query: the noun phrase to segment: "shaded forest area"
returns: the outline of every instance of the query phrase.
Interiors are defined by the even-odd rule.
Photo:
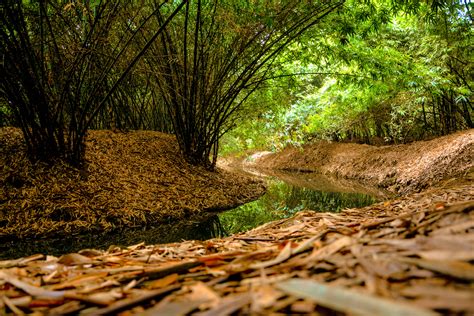
[[[6,0],[0,6],[1,32],[0,37],[1,79],[0,124],[21,127],[30,159],[50,162],[62,159],[79,167],[84,162],[85,142],[88,129],[153,130],[175,134],[181,151],[189,162],[214,168],[219,150],[223,153],[252,148],[281,148],[289,143],[302,143],[315,138],[369,142],[397,143],[437,136],[472,127],[472,3],[465,1],[324,1],[181,1],[177,2],[137,1],[28,1]]]
[[[63,2],[59,1],[5,1],[2,6],[2,94],[5,98],[3,114],[22,129],[31,159],[49,161],[61,157],[76,165],[83,163],[87,130],[91,128],[149,129],[172,132],[176,135],[182,152],[189,162],[214,168],[218,150],[218,140],[228,128],[234,114],[271,69],[277,56],[298,36],[344,3],[339,1],[301,4],[297,2],[248,4],[236,2],[200,1],[184,1],[173,3],[149,1],[118,2],[106,1]]]
[[[10,315],[156,315],[234,315],[303,314],[326,315],[473,315],[474,168],[472,1],[464,0],[191,0],[1,0],[0,5],[0,259],[0,314]],[[295,176],[305,189],[287,186],[292,180],[279,175],[283,183],[267,190],[261,179],[242,174],[252,163],[257,172],[299,171],[333,178]],[[354,195],[364,183],[387,189],[400,195],[377,203],[374,197]],[[260,199],[265,209],[248,203],[238,212],[218,213],[259,198],[266,191],[277,200]],[[239,234],[206,240],[175,241],[218,231]],[[243,168],[232,171],[233,162]],[[361,180],[357,186],[347,179]],[[323,185],[329,192],[318,192]]]

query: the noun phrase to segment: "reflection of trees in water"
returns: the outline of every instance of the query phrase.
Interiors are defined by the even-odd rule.
[[[267,208],[273,208],[287,213],[286,216],[291,216],[296,212],[305,209],[309,209],[317,211],[322,211],[337,212],[346,208],[353,208],[362,207],[378,202],[377,198],[369,195],[358,193],[329,192],[321,191],[317,191],[306,188],[291,186],[283,182],[275,182],[272,186],[268,193],[263,199],[266,199],[263,204]]]
[[[223,231],[227,234],[232,234],[249,230],[263,224],[283,217],[276,209],[269,208],[264,205],[268,200],[262,198],[260,200],[249,203],[230,211],[225,212],[219,215],[221,227],[223,227]]]
[[[361,207],[376,202],[376,198],[362,194],[314,191],[309,189],[290,186],[280,181],[275,181],[269,187],[266,195],[256,201],[219,215],[212,215],[208,217],[157,225],[157,227],[137,229],[126,229],[106,234],[91,234],[80,236],[73,236],[59,239],[39,240],[13,241],[0,244],[0,258],[7,258],[20,257],[38,253],[46,253],[54,255],[78,251],[87,248],[107,249],[110,245],[127,246],[144,242],[148,244],[155,244],[177,242],[184,240],[203,240],[227,235],[248,230],[271,221],[291,216],[303,209],[309,209],[327,211],[338,211],[344,208]]]
[[[353,208],[366,206],[377,202],[377,198],[368,195],[357,193],[348,193],[315,191],[307,188],[295,187],[287,184],[281,181],[274,181],[270,185],[265,195],[257,201],[242,206],[238,208],[224,213],[219,216],[224,231],[230,234],[245,231],[256,227],[270,221],[293,216],[295,213],[304,209],[309,209],[317,211],[326,211],[337,212],[346,208]]]
[[[289,209],[297,209],[302,208],[320,211],[327,211],[336,212],[346,208],[354,208],[366,206],[377,202],[377,199],[371,196],[363,194],[315,191],[305,188],[291,187],[287,195],[286,196],[285,203]]]
[[[50,255],[60,255],[66,253],[76,252],[82,249],[90,248],[101,249],[106,249],[113,245],[124,247],[144,242],[147,244],[155,244],[177,242],[184,240],[204,240],[225,235],[224,229],[217,215],[213,215],[205,219],[182,221],[177,221],[173,223],[158,225],[152,228],[132,229],[127,229],[105,234],[91,234],[68,237],[57,239],[51,239],[14,241],[4,242],[0,244],[0,259],[15,258],[26,256],[38,253],[46,253]]]

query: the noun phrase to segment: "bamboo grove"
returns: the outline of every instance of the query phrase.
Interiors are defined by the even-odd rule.
[[[85,142],[88,129],[155,130],[175,134],[182,153],[192,163],[214,169],[220,144],[228,149],[243,141],[249,147],[271,142],[268,133],[284,135],[276,138],[280,143],[317,137],[368,139],[375,137],[397,140],[410,131],[414,138],[472,128],[472,43],[469,32],[463,33],[469,22],[472,26],[471,4],[467,2],[413,1],[275,1],[190,0],[174,1],[143,0],[127,1],[87,0],[4,0],[0,5],[0,124],[21,127],[31,159],[53,163],[61,158],[78,167],[84,162]],[[401,47],[389,46],[395,38],[414,57],[425,60],[430,43],[427,39],[436,33],[447,41],[447,60],[441,65],[445,81],[440,82],[440,75],[432,76],[436,55],[425,69],[415,62],[394,57]],[[393,17],[423,14],[436,22],[423,29],[428,33],[397,34],[392,24],[390,33],[385,32]],[[405,114],[394,114],[393,109],[410,114],[407,126],[403,125]],[[379,50],[369,49],[374,42],[385,45]],[[409,108],[393,106],[398,103],[417,104]],[[395,71],[409,80],[396,77],[389,70]]]

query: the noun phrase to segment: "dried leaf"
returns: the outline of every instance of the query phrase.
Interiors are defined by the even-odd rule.
[[[21,310],[6,296],[0,296],[0,301],[3,301],[4,304],[17,315],[25,315],[25,313]]]
[[[36,297],[43,298],[56,299],[60,299],[64,297],[65,291],[54,291],[46,290],[42,288],[33,286],[22,281],[6,273],[7,272],[0,271],[0,278],[9,283],[21,289],[30,295]]]
[[[463,222],[452,225],[435,230],[432,234],[433,235],[441,235],[457,233],[467,231],[470,229],[474,228],[474,220],[470,220],[472,221]]]
[[[103,278],[107,276],[109,274],[106,272],[99,272],[95,273],[80,275],[74,278],[68,280],[62,283],[57,284],[51,287],[51,289],[56,290],[68,288],[76,287],[83,284],[89,284],[95,281],[98,281]]]
[[[343,248],[352,244],[352,240],[349,236],[344,236],[326,246],[315,251],[309,256],[306,259],[307,262],[311,262],[321,260],[337,252]]]
[[[471,315],[474,310],[473,298],[467,299],[460,299],[454,300],[444,297],[424,297],[422,298],[415,299],[411,301],[418,306],[431,309],[442,310],[449,310],[467,315]]]
[[[370,316],[368,315],[406,316],[404,315],[432,316],[437,314],[431,311],[401,303],[365,294],[363,294],[344,288],[328,286],[312,280],[296,279],[292,279],[275,284],[281,290],[298,297],[314,300],[318,304],[339,311],[352,314]]]
[[[60,259],[59,257],[58,263],[66,265],[71,265],[88,264],[92,262],[90,258],[80,254],[76,253],[72,253],[61,256]]]
[[[396,260],[407,263],[411,263],[430,270],[444,274],[456,277],[460,279],[470,280],[474,280],[474,265],[467,263],[459,261],[428,260],[402,257],[403,258],[396,258]]]
[[[250,304],[252,298],[250,293],[243,293],[227,297],[221,300],[221,302],[215,307],[205,312],[197,313],[195,315],[204,316],[214,316],[229,315],[236,311],[240,309],[244,306]]]
[[[184,301],[168,302],[164,304],[159,304],[151,308],[140,314],[142,316],[153,316],[157,315],[176,316],[186,315],[199,307],[204,302],[194,301],[182,300]]]
[[[214,307],[220,302],[221,298],[216,292],[202,282],[198,282],[190,287],[191,293],[188,297],[189,301],[197,302],[201,302],[207,307]]]
[[[470,251],[455,249],[450,250],[431,250],[421,251],[417,253],[421,258],[431,260],[436,260],[440,261],[447,260],[452,260],[469,261],[474,260],[474,249]]]
[[[461,300],[474,302],[474,292],[469,290],[461,290],[449,287],[443,286],[444,287],[431,285],[427,286],[416,285],[418,286],[410,286],[406,288],[402,289],[400,293],[405,296],[414,297],[430,297],[437,300],[440,298],[444,298],[452,302],[461,301]],[[474,309],[474,306],[471,307]]]
[[[150,289],[156,289],[165,287],[172,284],[178,280],[178,276],[180,276],[176,273],[175,273],[162,278],[151,282],[146,286]]]
[[[257,263],[250,265],[250,268],[255,269],[259,269],[269,267],[280,263],[287,260],[290,257],[292,253],[292,243],[288,242],[286,245],[276,258],[275,258],[271,260]]]
[[[299,301],[292,304],[291,309],[292,313],[303,314],[308,314],[312,313],[315,309],[316,308],[316,304],[314,302],[307,300],[303,300],[305,301]]]
[[[265,309],[270,307],[276,303],[278,299],[282,297],[283,293],[277,290],[272,286],[268,285],[264,285],[258,287],[253,293],[252,297],[251,310],[252,313],[261,313]]]
[[[100,309],[95,310],[87,316],[97,316],[102,315],[115,314],[120,311],[127,310],[125,309],[131,308],[149,300],[162,296],[172,291],[176,290],[179,286],[169,286],[169,287],[162,289],[155,290],[147,292],[142,295],[138,297],[125,299],[112,304],[110,306]]]
[[[117,290],[113,290],[111,291],[98,293],[94,293],[87,296],[87,300],[88,302],[92,302],[97,305],[109,305],[114,302],[118,299],[122,298],[124,295],[118,291]]]

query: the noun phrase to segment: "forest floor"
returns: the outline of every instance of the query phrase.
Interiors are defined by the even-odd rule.
[[[176,221],[185,218],[203,219],[211,213],[233,208],[257,198],[266,191],[262,181],[221,170],[210,172],[203,168],[190,165],[180,156],[174,136],[156,132],[139,131],[126,133],[107,131],[90,131],[87,139],[86,168],[79,170],[62,163],[57,164],[51,167],[45,164],[33,164],[27,159],[20,129],[2,128],[0,132],[0,226],[0,241],[33,238],[57,237],[88,233],[104,233],[115,229],[151,226],[164,222]]]
[[[348,209],[336,214],[306,210],[290,218],[268,223],[250,231],[225,238],[156,245],[140,244],[124,248],[112,247],[106,251],[90,249],[57,257],[40,254],[31,257],[0,261],[0,313],[11,314],[31,313],[42,314],[129,315],[178,315],[198,313],[202,315],[252,314],[373,315],[473,315],[474,311],[474,173],[472,166],[472,130],[429,142],[422,142],[404,146],[419,146],[419,156],[413,154],[411,163],[405,160],[410,147],[396,146],[400,153],[396,159],[398,168],[392,180],[385,182],[382,176],[369,176],[370,169],[380,173],[380,165],[360,167],[368,182],[373,181],[399,192],[410,192],[399,197],[359,209]],[[294,160],[316,161],[315,153],[305,157],[298,149],[288,149],[281,154],[289,156],[282,168],[321,171],[308,164],[299,167]],[[377,157],[377,161],[389,162],[387,157],[397,155],[389,147],[383,148],[384,155],[375,148],[358,145],[369,150],[358,152],[368,161]],[[277,156],[262,158],[264,167],[276,167]],[[429,173],[410,171],[417,166],[443,169]],[[412,181],[404,181],[404,172],[414,172]],[[321,168],[329,168],[333,159],[329,156]],[[343,144],[347,149],[356,148],[354,144]],[[345,155],[357,157],[352,149]],[[339,156],[343,165],[350,163]],[[437,145],[444,144],[444,151]],[[370,158],[369,152],[377,155]],[[342,146],[338,152],[343,155]]]
[[[459,176],[474,167],[474,128],[431,140],[391,146],[374,146],[349,143],[340,143],[320,141],[297,147],[290,146],[275,154],[267,152],[257,152],[245,160],[234,160],[226,163],[236,166],[240,163],[244,167],[254,167],[265,170],[278,170],[302,172],[316,172],[359,181],[368,185],[380,187],[399,194],[405,194],[419,191],[434,185],[443,179],[452,176]]]

